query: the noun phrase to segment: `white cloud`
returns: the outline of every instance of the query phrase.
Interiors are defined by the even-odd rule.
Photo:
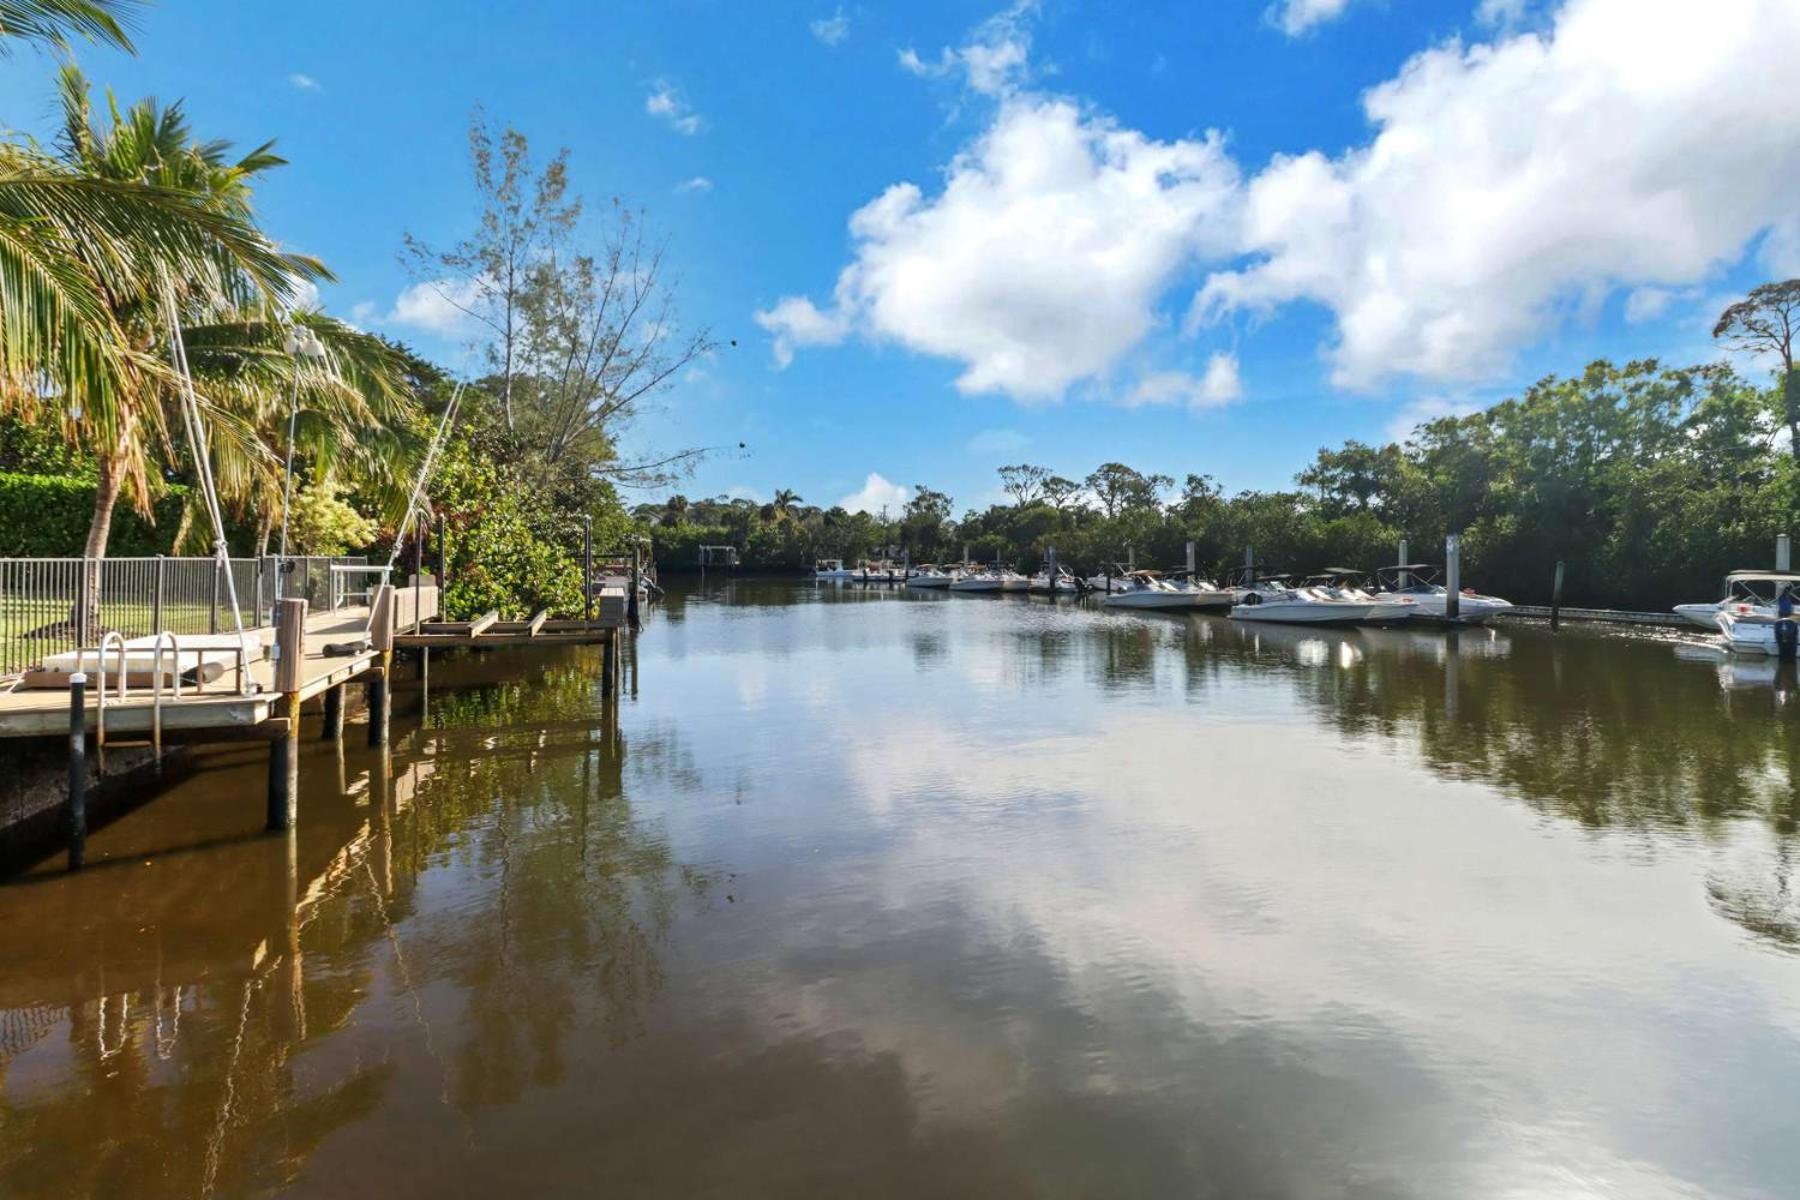
[[[313,78],[303,73],[293,73],[288,76],[288,81],[294,88],[305,91],[321,91],[321,85]]]
[[[1242,392],[1238,361],[1235,355],[1227,353],[1213,353],[1204,374],[1198,377],[1179,371],[1163,371],[1144,376],[1126,398],[1128,406],[1156,405],[1182,403],[1195,410],[1224,406],[1241,398]]]
[[[1257,261],[1210,278],[1194,301],[1194,322],[1237,309],[1264,311],[1297,299],[1322,303],[1337,317],[1337,341],[1330,349],[1336,383],[1361,388],[1401,373],[1438,380],[1485,378],[1504,372],[1512,353],[1573,308],[1588,311],[1616,286],[1691,284],[1740,257],[1750,241],[1788,214],[1800,180],[1800,89],[1794,89],[1788,47],[1800,40],[1800,7],[1789,0],[1746,0],[1726,5],[1698,5],[1685,0],[1567,0],[1549,29],[1470,46],[1452,42],[1422,53],[1365,96],[1365,111],[1379,131],[1371,143],[1332,159],[1319,152],[1277,157],[1248,187],[1244,247]]]
[[[970,90],[989,96],[1001,96],[1011,93],[1024,83],[1028,73],[1031,38],[1028,22],[1038,9],[1038,0],[1015,0],[1014,4],[976,27],[967,44],[956,48],[945,47],[935,60],[925,60],[911,47],[900,50],[897,58],[902,69],[914,75],[933,78],[961,72]]]
[[[810,22],[809,28],[813,36],[822,44],[834,47],[841,44],[848,38],[850,31],[850,17],[840,5],[830,17],[816,19]]]
[[[703,126],[703,120],[699,114],[693,111],[688,103],[670,83],[660,81],[645,100],[645,112],[666,122],[679,133],[690,136],[700,131]]]
[[[1316,26],[1341,16],[1348,4],[1348,0],[1281,0],[1267,11],[1268,18],[1290,36],[1297,36]]]
[[[1465,416],[1481,410],[1482,405],[1473,401],[1439,396],[1425,396],[1409,402],[1390,420],[1385,431],[1390,441],[1405,442],[1417,426],[1446,416]]]
[[[1004,99],[990,128],[952,161],[942,193],[929,197],[914,183],[895,184],[850,217],[856,259],[840,273],[831,309],[821,310],[805,297],[788,297],[755,319],[776,335],[776,361],[785,362],[795,346],[839,342],[853,329],[965,365],[956,385],[966,393],[1002,392],[1023,400],[1057,398],[1073,383],[1102,376],[1156,325],[1155,304],[1176,273],[1200,254],[1228,251],[1238,174],[1216,135],[1170,142],[1156,141],[1059,98],[1022,95]]]
[[[1476,9],[1476,19],[1481,23],[1504,28],[1514,26],[1523,21],[1528,7],[1528,0],[1481,0]]]
[[[478,304],[481,293],[481,284],[469,278],[418,282],[409,286],[400,293],[392,310],[385,314],[376,314],[367,302],[353,306],[352,314],[360,319],[371,319],[379,323],[404,326],[445,337],[453,337],[469,333],[473,320],[467,312]]]
[[[1005,456],[1015,454],[1027,448],[1032,442],[1030,436],[1016,430],[1001,428],[978,432],[969,439],[966,448],[970,454],[988,456]]]
[[[705,193],[711,191],[714,186],[713,181],[704,176],[694,176],[676,185],[675,192],[679,194]]]
[[[1662,317],[1678,294],[1670,289],[1646,286],[1635,289],[1627,297],[1624,310],[1624,317],[1628,323],[1636,324]]]
[[[760,504],[766,503],[767,499],[763,493],[747,485],[735,484],[725,489],[722,495],[728,499],[733,500],[744,499]]]
[[[756,312],[753,317],[759,325],[774,335],[773,356],[778,367],[784,368],[791,364],[794,346],[833,345],[843,341],[850,331],[850,321],[840,313],[821,311],[806,297],[784,297],[772,309]]]
[[[320,297],[320,290],[318,284],[310,279],[301,278],[296,282],[293,306],[299,309],[312,309],[319,307]]]
[[[870,472],[860,490],[842,498],[836,504],[850,512],[864,512],[880,516],[885,506],[891,516],[897,517],[910,497],[910,489],[902,485],[894,484],[876,472]]]

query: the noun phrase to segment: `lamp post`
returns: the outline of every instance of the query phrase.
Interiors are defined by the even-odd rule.
[[[281,529],[276,576],[270,618],[273,625],[274,604],[278,604],[284,591],[282,578],[287,557],[289,518],[291,503],[301,365],[302,359],[323,360],[327,357],[325,348],[315,332],[306,326],[295,324],[290,331],[286,345],[287,352],[294,360],[287,438]]]

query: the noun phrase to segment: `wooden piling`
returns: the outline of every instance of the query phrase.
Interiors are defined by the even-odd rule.
[[[323,697],[324,713],[323,740],[341,740],[343,728],[344,694],[342,683],[327,687]]]
[[[367,691],[370,718],[368,744],[372,747],[386,746],[388,739],[390,710],[390,688],[395,640],[395,607],[392,584],[383,584],[376,589],[372,610],[370,634],[372,648],[379,654],[379,665],[373,669]]]
[[[603,645],[603,665],[602,696],[609,698],[615,697],[617,689],[618,650],[618,630],[614,629],[607,632]]]
[[[270,748],[265,827],[271,832],[292,828],[296,815],[300,722],[300,689],[303,683],[305,648],[305,630],[308,604],[304,598],[284,598],[276,602],[274,688],[280,695]]]
[[[1565,573],[1565,563],[1559,560],[1555,565],[1553,579],[1550,619],[1550,625],[1553,632],[1559,628],[1561,606]]]
[[[592,518],[590,514],[584,521],[584,616],[587,621],[593,621],[593,557]]]
[[[85,709],[86,673],[76,672],[70,676],[69,772],[68,777],[68,867],[72,870],[79,869],[85,861],[87,771],[85,749]]]
[[[632,629],[636,630],[640,624],[639,604],[642,581],[642,546],[633,544],[632,569],[629,591],[627,597],[627,620]]]

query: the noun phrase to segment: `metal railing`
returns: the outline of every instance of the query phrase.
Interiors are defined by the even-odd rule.
[[[0,679],[19,675],[49,656],[92,646],[108,631],[135,638],[165,631],[181,634],[218,633],[236,628],[225,572],[212,557],[157,557],[151,558],[0,558]],[[315,610],[331,606],[331,566],[365,562],[351,557],[306,557],[289,559],[277,590],[278,558],[232,558],[228,563],[244,628],[268,625],[270,608],[277,595],[305,598]]]

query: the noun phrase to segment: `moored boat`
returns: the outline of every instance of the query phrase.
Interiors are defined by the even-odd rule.
[[[1793,586],[1800,590],[1800,574],[1790,572],[1745,570],[1732,572],[1726,576],[1723,588],[1723,598],[1715,602],[1677,605],[1672,611],[1694,625],[1710,630],[1722,631],[1721,615],[1730,612],[1741,618],[1748,615],[1758,615],[1772,619],[1776,614],[1776,601],[1782,586]]]
[[[1384,601],[1404,599],[1414,601],[1418,619],[1448,621],[1448,591],[1437,579],[1437,568],[1431,564],[1405,564],[1377,569],[1375,599]],[[1459,591],[1457,623],[1471,625],[1482,624],[1514,606],[1510,601],[1464,588]]]
[[[846,581],[857,577],[857,572],[845,567],[842,559],[817,559],[812,572],[812,578],[817,581]]]
[[[1290,576],[1272,575],[1259,578],[1234,590],[1237,598],[1229,614],[1232,619],[1278,623],[1333,624],[1353,624],[1366,622],[1374,609],[1372,604],[1336,598],[1308,589],[1290,586]]]
[[[1176,587],[1152,571],[1139,571],[1127,576],[1127,589],[1104,594],[1102,604],[1110,607],[1182,611],[1192,609],[1193,603],[1190,594]]]

